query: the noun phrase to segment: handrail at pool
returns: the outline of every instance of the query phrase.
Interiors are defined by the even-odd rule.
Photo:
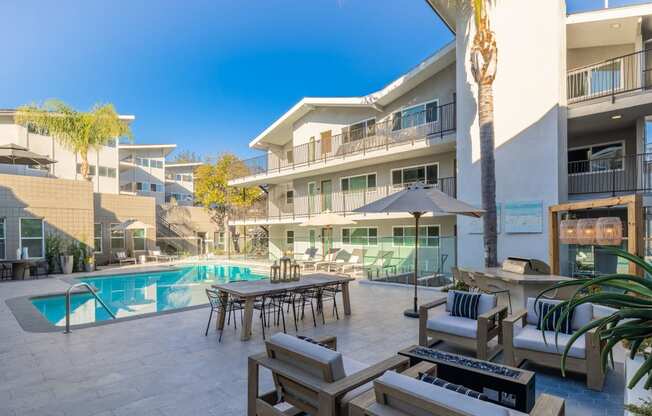
[[[117,319],[115,315],[100,298],[95,291],[92,286],[85,282],[81,282],[70,286],[66,292],[66,300],[65,298],[66,306],[66,328],[64,333],[70,333],[70,323],[71,301],[71,293],[73,289],[80,287],[86,287],[89,291],[102,306],[109,314],[113,319]]]

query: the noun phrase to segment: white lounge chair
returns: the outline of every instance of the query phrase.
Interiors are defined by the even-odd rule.
[[[132,257],[128,257],[125,251],[119,251],[115,252],[115,257],[119,264],[122,265],[126,263],[131,263],[136,264],[136,259]]]
[[[329,271],[332,271],[345,274],[349,274],[354,273],[358,270],[362,270],[363,266],[363,249],[354,249],[349,257],[346,261],[344,260],[336,259],[334,263],[331,263],[329,267]]]

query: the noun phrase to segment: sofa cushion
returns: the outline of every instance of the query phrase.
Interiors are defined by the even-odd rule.
[[[477,339],[477,326],[478,328],[477,320],[449,315],[445,313],[440,313],[440,314],[433,316],[428,320],[426,325],[428,329],[439,332],[441,332],[473,339]]]
[[[569,334],[559,333],[557,343],[555,343],[555,331],[545,331],[545,342],[542,332],[533,325],[527,325],[522,328],[515,327],[515,331],[518,331],[513,338],[513,346],[516,348],[557,354],[561,355],[571,337]],[[582,336],[574,342],[569,352],[570,357],[585,359],[586,355],[585,336]]]
[[[441,406],[449,408],[465,414],[488,416],[508,416],[509,413],[507,409],[492,403],[487,402],[463,395],[459,393],[400,374],[392,371],[387,371],[378,380],[394,388],[399,389],[419,399],[436,403]],[[416,402],[409,402],[389,395],[387,398],[387,403],[390,407],[404,412],[412,416],[430,416],[433,414],[417,406]]]
[[[571,327],[573,331],[578,329],[589,323],[593,320],[594,306],[590,303],[586,303],[575,308],[571,322]],[[538,315],[534,308],[535,298],[528,298],[527,303],[527,323],[536,326],[538,321]],[[539,300],[555,304],[562,302],[560,300],[544,299]]]
[[[292,352],[309,358],[318,362],[329,366],[333,376],[334,381],[340,380],[346,376],[343,360],[341,353],[329,349],[300,339],[283,333],[276,333],[270,339],[271,342],[283,348]],[[310,374],[323,380],[323,374],[320,368],[302,362],[295,359],[290,355],[286,354],[277,354],[276,358],[303,370]]]
[[[563,309],[556,309],[551,313],[549,312],[554,309],[556,305],[549,302],[540,301],[536,306],[538,316],[537,329],[549,331],[557,331],[557,325],[559,325],[559,332],[567,334],[571,334],[573,332],[570,324],[572,320],[573,310],[572,310],[562,319],[564,311]]]
[[[486,401],[488,400],[487,396],[481,393],[474,390],[468,388],[464,386],[452,383],[440,378],[426,374],[422,374],[419,378],[420,381],[428,383],[451,390],[460,394],[481,400]]]
[[[497,305],[497,297],[494,295],[485,294],[481,294],[480,299],[478,305],[478,315],[481,315],[496,307]],[[471,293],[469,292],[450,290],[447,294],[446,311],[449,312],[451,311],[453,307],[454,297],[455,293]]]

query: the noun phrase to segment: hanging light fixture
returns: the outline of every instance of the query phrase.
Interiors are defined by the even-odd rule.
[[[559,237],[560,243],[565,244],[577,244],[577,226],[578,220],[574,219],[565,219],[560,222]]]
[[[595,238],[596,232],[595,233],[596,227],[597,219],[593,218],[587,218],[578,220],[577,227],[577,244],[582,245],[588,245],[595,244],[596,240]]]
[[[622,221],[617,217],[602,217],[597,220],[595,227],[595,235],[596,243],[602,245],[620,246],[623,238],[623,230]]]

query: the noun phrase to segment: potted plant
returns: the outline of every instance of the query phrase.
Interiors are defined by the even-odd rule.
[[[85,272],[89,273],[94,271],[95,269],[95,260],[93,255],[87,255],[84,260],[84,272]]]
[[[649,343],[652,338],[652,279],[635,275],[617,273],[591,278],[581,278],[559,283],[541,292],[539,297],[546,293],[562,288],[575,287],[576,291],[571,298],[562,302],[551,309],[544,319],[561,309],[561,314],[556,328],[558,332],[561,324],[572,310],[584,303],[591,303],[609,308],[612,312],[591,322],[573,333],[566,345],[562,355],[562,374],[565,373],[566,360],[571,347],[578,339],[589,331],[595,329],[604,343],[604,349],[602,353],[602,365],[606,369],[614,348],[617,344],[623,342],[630,350],[627,375],[628,403],[645,407],[650,397],[649,390],[652,386],[652,356],[649,352]],[[600,247],[605,253],[625,259],[637,265],[648,275],[652,275],[652,265],[640,257],[614,247]],[[647,405],[648,412],[651,407]]]
[[[72,274],[75,262],[74,261],[74,251],[73,242],[67,247],[66,251],[61,253],[59,258],[60,262],[60,267],[63,274]]]

